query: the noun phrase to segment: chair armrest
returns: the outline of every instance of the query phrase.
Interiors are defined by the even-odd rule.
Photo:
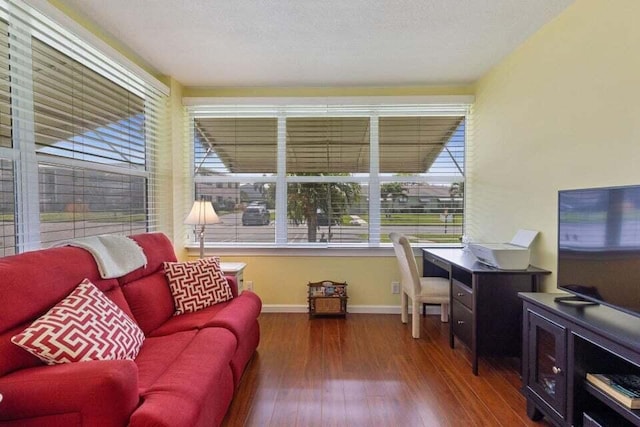
[[[126,425],[131,414],[139,403],[138,386],[138,369],[132,360],[115,360],[113,361],[92,361],[30,368],[17,371],[0,378],[0,392],[3,396],[3,400],[0,404],[0,420],[12,420],[70,414],[79,414],[84,425],[119,426]]]
[[[238,296],[238,286],[235,275],[225,275],[226,278],[229,285],[231,289],[232,294],[234,298]]]

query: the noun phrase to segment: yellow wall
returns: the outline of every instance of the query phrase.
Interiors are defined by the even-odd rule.
[[[182,105],[183,86],[173,78],[167,78],[170,84],[170,90],[168,120],[170,124],[170,140],[168,146],[160,150],[169,156],[168,163],[170,167],[170,179],[168,187],[172,191],[166,191],[166,198],[171,200],[170,208],[171,216],[171,229],[161,229],[169,235],[173,243],[180,243],[175,246],[177,256],[182,259],[187,256],[186,251],[181,242],[185,240],[183,220],[193,193],[191,188],[186,185],[185,178],[189,161],[189,146],[185,142],[185,126],[186,114]]]
[[[400,306],[400,296],[391,294],[390,282],[399,280],[399,273],[395,258],[389,257],[313,257],[295,256],[291,257],[273,256],[223,256],[221,260],[230,262],[235,261],[246,262],[247,266],[244,272],[244,281],[254,281],[254,291],[260,295],[265,305],[303,306],[307,304],[306,297],[306,286],[309,281],[331,280],[348,282],[349,306]]]
[[[468,167],[468,221],[470,234],[475,240],[494,241],[508,240],[518,228],[531,228],[541,231],[534,253],[534,263],[555,271],[556,253],[557,190],[561,189],[640,183],[640,26],[636,24],[640,11],[640,0],[579,0],[544,27],[479,81],[476,92],[476,102],[473,113],[472,147]],[[555,290],[555,276],[550,276],[544,282],[546,290]]]

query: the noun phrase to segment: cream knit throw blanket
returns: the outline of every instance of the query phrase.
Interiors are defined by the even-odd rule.
[[[114,235],[99,235],[62,242],[55,246],[73,246],[82,248],[90,252],[94,257],[99,269],[102,278],[104,279],[120,277],[134,270],[147,264],[147,260],[142,249],[138,245],[135,241],[127,237]]]

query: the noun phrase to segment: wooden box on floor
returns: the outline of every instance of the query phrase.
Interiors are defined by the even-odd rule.
[[[308,282],[308,308],[310,317],[321,316],[340,316],[345,317],[347,312],[347,302],[348,298],[347,291],[347,282],[336,282],[328,280],[317,282]]]

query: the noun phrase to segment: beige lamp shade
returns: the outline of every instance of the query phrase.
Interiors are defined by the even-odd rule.
[[[185,219],[184,223],[190,225],[200,225],[220,223],[220,220],[213,207],[211,201],[199,200],[195,200],[191,210],[189,214]]]

